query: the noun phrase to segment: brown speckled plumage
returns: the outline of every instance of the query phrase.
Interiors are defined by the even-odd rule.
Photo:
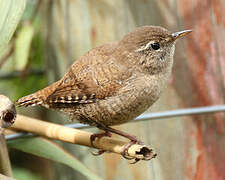
[[[175,43],[175,39],[183,35],[176,36],[163,28],[155,26],[143,26],[129,33],[120,41],[100,46],[91,50],[78,59],[69,69],[62,79],[49,86],[42,90],[18,100],[17,104],[21,106],[39,105],[62,111],[67,114],[72,118],[84,123],[96,126],[100,124],[107,126],[121,124],[133,119],[142,113],[158,99],[170,76],[173,62],[173,58]],[[154,43],[159,43],[161,48],[154,50],[151,45]]]

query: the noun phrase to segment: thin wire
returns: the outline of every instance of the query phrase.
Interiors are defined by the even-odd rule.
[[[209,106],[193,108],[182,109],[159,112],[156,112],[143,114],[137,117],[135,120],[129,122],[145,121],[148,120],[152,120],[168,118],[183,116],[191,115],[195,115],[212,113],[221,112],[225,112],[225,105],[218,105],[214,106]],[[30,133],[17,133],[8,135],[5,136],[6,140],[13,140],[19,138],[35,136],[34,134]],[[73,123],[75,124],[69,124],[63,125],[66,127],[75,128],[79,129],[90,128],[91,126],[86,125],[78,123]]]

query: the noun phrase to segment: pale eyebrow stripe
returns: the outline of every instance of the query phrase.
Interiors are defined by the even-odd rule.
[[[152,43],[155,43],[155,41],[151,41],[149,42],[144,46],[142,46],[135,51],[137,52],[143,51],[149,48]]]

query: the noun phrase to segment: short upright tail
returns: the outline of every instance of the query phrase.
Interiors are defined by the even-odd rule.
[[[47,108],[49,108],[48,104],[46,104],[46,99],[47,99],[49,94],[53,94],[51,93],[54,92],[56,88],[58,83],[62,83],[59,81],[56,82],[52,84],[53,85],[47,86],[47,87],[36,92],[27,96],[21,98],[15,102],[16,105],[20,107],[23,106],[27,107],[28,106],[34,106],[39,105],[43,106]]]
[[[20,107],[23,106],[27,107],[28,106],[32,106],[41,105],[43,102],[41,98],[37,96],[37,94],[36,93],[23,97],[16,101],[16,105]]]

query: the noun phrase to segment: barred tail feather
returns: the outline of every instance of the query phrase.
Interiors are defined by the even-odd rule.
[[[36,95],[36,93],[23,97],[16,101],[16,105],[20,107],[23,106],[27,107],[28,106],[32,106],[41,105],[43,102],[41,98]]]

